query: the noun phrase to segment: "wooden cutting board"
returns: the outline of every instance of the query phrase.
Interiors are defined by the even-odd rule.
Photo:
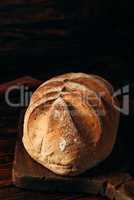
[[[24,113],[23,113],[20,120],[18,132],[19,132],[18,137],[18,139],[16,145],[14,162],[13,167],[13,183],[17,186],[23,188],[35,190],[46,191],[55,192],[53,191],[60,192],[71,192],[95,194],[99,194],[108,196],[109,194],[107,190],[107,187],[109,187],[109,184],[112,185],[112,189],[115,188],[125,182],[131,179],[130,175],[126,173],[120,172],[121,173],[116,172],[107,174],[104,174],[99,168],[87,172],[81,175],[74,177],[65,177],[57,175],[50,171],[33,160],[28,154],[25,150],[22,143],[23,125]]]

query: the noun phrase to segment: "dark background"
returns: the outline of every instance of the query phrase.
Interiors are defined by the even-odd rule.
[[[90,73],[95,73],[100,74],[116,84],[124,84],[132,79],[131,67],[133,69],[132,48],[132,38],[129,34],[129,31],[133,25],[132,22],[132,14],[130,2],[125,0],[120,1],[110,0],[109,1],[103,0],[102,1],[96,0],[92,1],[84,0],[63,0],[31,0],[27,1],[23,0],[1,0],[0,5],[0,80],[1,82],[23,75],[28,74],[38,78],[45,79],[56,74],[64,73],[68,71],[84,71]]]
[[[23,0],[1,0],[0,3],[0,83],[14,79],[25,75],[29,75],[39,79],[45,80],[57,74],[73,71],[75,72],[79,71],[98,74],[110,81],[115,87],[117,89],[127,84],[131,84],[133,88],[133,35],[132,31],[133,23],[133,10],[129,1],[125,0],[120,1],[114,0],[101,0],[103,1],[96,0],[92,1],[84,0],[63,0],[31,0],[27,1]],[[133,110],[131,107],[131,112],[129,116],[121,115],[121,123],[116,146],[112,155],[112,159],[113,167],[124,166],[133,172],[133,133]],[[131,94],[131,102],[133,102],[133,97]]]

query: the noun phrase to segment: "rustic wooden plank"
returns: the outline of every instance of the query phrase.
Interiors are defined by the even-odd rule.
[[[98,194],[103,184],[103,181],[92,180],[79,177],[65,177],[59,176],[55,174],[39,164],[33,161],[29,155],[27,153],[24,148],[22,144],[21,138],[22,138],[23,131],[22,126],[23,128],[23,114],[22,114],[20,122],[19,132],[18,141],[16,147],[14,164],[13,171],[13,180],[14,184],[18,186],[23,188],[27,188],[36,190],[49,191],[79,192],[88,192],[92,194]]]
[[[22,199],[23,200],[26,195],[29,199],[30,200],[35,200],[35,198],[39,200],[44,200],[44,198],[47,200],[60,200],[58,199],[65,200],[77,199],[80,200],[104,200],[105,198],[98,197],[91,195],[78,194],[80,195],[73,194],[51,193],[43,193],[36,191],[37,192],[24,190],[18,188],[12,187],[9,186],[12,185],[11,173],[12,169],[12,165],[11,164],[7,164],[5,165],[0,165],[0,199],[9,200],[18,200]]]
[[[109,183],[108,185],[107,183],[107,187],[105,193],[108,198],[108,199],[113,200],[113,199],[116,200],[132,200],[134,199],[134,195],[133,195],[126,190],[125,185],[126,184],[122,184],[117,187],[116,187]]]
[[[121,198],[127,197],[126,193],[120,186],[124,187],[123,186],[124,183],[132,179],[132,178],[129,174],[125,173],[118,172],[116,173],[105,173],[102,169],[100,174],[99,169],[93,173],[87,172],[79,176],[73,177],[65,177],[59,176],[55,174],[39,164],[34,161],[28,154],[25,150],[23,146],[21,141],[23,132],[22,128],[23,122],[23,114],[20,122],[19,135],[19,136],[17,141],[13,171],[13,183],[17,186],[21,188],[27,188],[33,190],[48,191],[73,192],[78,193],[83,192],[91,194],[100,194],[104,196],[109,197],[109,199],[112,199],[113,195],[114,195],[115,200],[126,200]],[[132,198],[129,199],[132,200]]]
[[[82,194],[78,195],[74,194],[69,194],[53,193],[48,193],[34,192],[28,191],[13,187],[7,187],[9,188],[0,189],[0,199],[7,200],[22,200],[26,198],[28,198],[30,200],[36,200],[34,199],[43,200],[74,200],[105,200],[105,198],[98,197],[87,195]]]

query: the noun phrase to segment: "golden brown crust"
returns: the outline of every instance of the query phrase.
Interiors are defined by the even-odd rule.
[[[93,75],[89,75],[82,73],[70,73],[55,77],[42,84],[34,93],[31,99],[30,104],[25,114],[24,127],[23,143],[27,151],[32,158],[55,173],[62,175],[77,175],[96,165],[107,157],[111,152],[115,141],[119,120],[119,113],[114,109],[112,95],[113,90],[111,85],[106,81],[100,77]]]

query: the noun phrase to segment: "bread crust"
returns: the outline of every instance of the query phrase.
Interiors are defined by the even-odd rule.
[[[110,83],[98,76],[81,73],[69,73],[55,77],[43,83],[33,94],[28,108],[25,114],[23,130],[23,143],[26,150],[33,159],[45,167],[57,174],[61,175],[74,176],[80,174],[89,169],[90,169],[108,157],[112,150],[116,137],[119,121],[119,112],[113,107],[113,101],[116,106],[117,104],[116,100],[112,100],[113,88]]]

